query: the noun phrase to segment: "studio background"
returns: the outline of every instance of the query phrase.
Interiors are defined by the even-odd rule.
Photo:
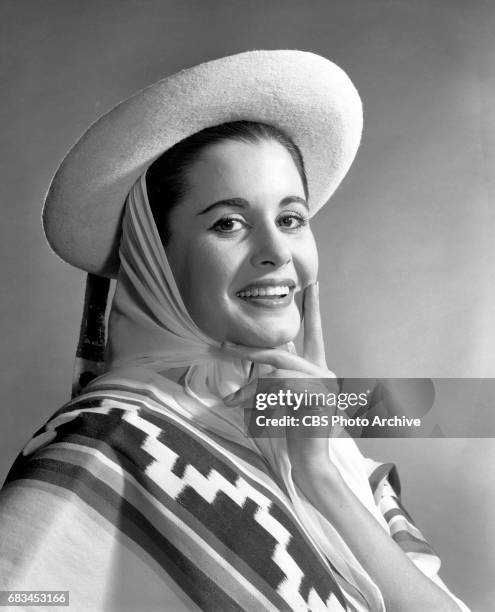
[[[365,125],[362,146],[353,167],[331,202],[312,223],[320,249],[320,290],[329,367],[342,376],[495,377],[494,191],[495,131],[495,5],[488,1],[432,0],[249,0],[103,0],[3,0],[0,9],[0,97],[2,213],[1,231],[1,380],[0,481],[25,441],[69,397],[74,353],[80,321],[85,275],[57,259],[45,244],[40,225],[41,206],[50,179],[68,148],[97,116],[136,90],[178,70],[206,60],[254,48],[296,48],[321,53],[344,68],[358,87],[364,103]],[[364,451],[376,459],[396,462],[402,479],[405,505],[442,558],[444,581],[475,611],[494,609],[495,486],[491,468],[495,463],[495,440],[457,439],[363,441]]]

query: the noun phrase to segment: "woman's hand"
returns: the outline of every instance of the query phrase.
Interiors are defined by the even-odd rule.
[[[328,369],[326,362],[319,304],[318,287],[316,283],[305,288],[303,304],[304,325],[303,356],[299,356],[280,349],[261,349],[239,345],[225,344],[224,348],[236,357],[273,367],[267,378],[290,379],[290,384],[274,383],[275,389],[288,387],[295,393],[322,393],[326,396],[331,391],[339,393],[335,374]],[[301,405],[297,412],[291,410],[291,416],[298,416],[299,426],[287,426],[286,433],[288,450],[295,477],[299,474],[298,480],[313,473],[314,469],[329,469],[328,438],[331,432],[330,417],[334,412],[334,408]],[[240,406],[253,409],[253,397],[259,381],[255,380],[223,400],[229,406]],[[302,425],[304,416],[316,416],[328,416],[328,426],[311,427]],[[335,385],[328,385],[317,379],[332,379]],[[297,378],[316,379],[309,384],[307,380],[298,383]]]

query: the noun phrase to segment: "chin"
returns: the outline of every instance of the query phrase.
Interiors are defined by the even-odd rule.
[[[281,346],[294,340],[297,336],[299,329],[299,324],[290,326],[277,328],[273,325],[257,329],[253,328],[241,330],[235,330],[227,340],[239,344],[261,348],[271,348]]]

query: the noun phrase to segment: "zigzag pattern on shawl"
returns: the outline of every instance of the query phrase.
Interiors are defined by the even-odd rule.
[[[203,610],[242,610],[228,594],[242,588],[259,593],[259,599],[270,603],[258,609],[293,610],[354,610],[346,595],[352,594],[351,600],[362,600],[360,593],[345,581],[328,562],[320,557],[294,520],[294,516],[270,490],[251,478],[208,443],[206,434],[195,432],[189,423],[182,424],[150,408],[150,402],[144,402],[142,394],[125,397],[124,401],[106,396],[90,399],[87,395],[77,399],[59,411],[34,437],[15,462],[8,476],[8,481],[24,478],[49,482],[74,493],[120,529],[149,554]],[[214,583],[193,556],[176,543],[187,537],[195,541],[203,556],[207,550],[209,561],[228,569],[225,584]],[[178,538],[170,538],[170,530],[180,531]],[[115,473],[122,475],[115,485]]]

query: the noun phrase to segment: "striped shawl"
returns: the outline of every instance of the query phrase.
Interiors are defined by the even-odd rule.
[[[149,390],[121,386],[88,392],[63,407],[35,435],[14,463],[0,496],[0,513],[3,539],[0,545],[0,589],[69,589],[71,610],[127,610],[180,612],[184,610],[236,611],[327,610],[368,610],[362,596],[319,551],[297,519],[284,489],[258,454],[199,429],[159,402]],[[438,570],[439,561],[400,503],[398,475],[393,464],[381,464],[370,462],[369,482],[376,502],[389,525],[392,537],[413,560],[432,574]]]

